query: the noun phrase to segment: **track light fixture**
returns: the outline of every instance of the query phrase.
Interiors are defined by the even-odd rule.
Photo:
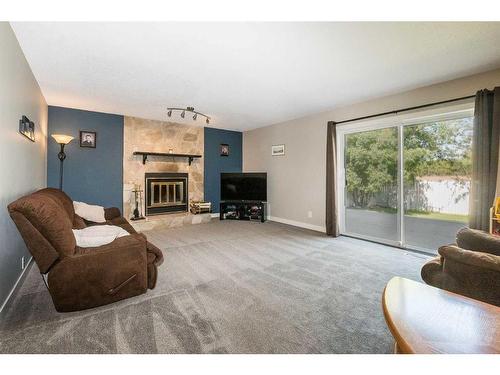
[[[186,112],[190,112],[194,114],[192,118],[196,121],[198,116],[206,117],[205,118],[206,124],[210,124],[210,117],[200,112],[196,111],[195,111],[194,107],[180,108],[175,108],[171,107],[173,108],[167,108],[167,116],[171,118],[173,111],[181,111],[180,116],[180,117],[184,119],[185,117]]]

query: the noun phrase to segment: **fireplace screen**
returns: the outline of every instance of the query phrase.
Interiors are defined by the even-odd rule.
[[[149,174],[146,175],[146,215],[151,215],[174,212],[187,211],[188,206],[187,203],[187,175],[176,173],[167,173]]]
[[[166,206],[185,204],[183,190],[183,182],[151,182],[151,207]]]

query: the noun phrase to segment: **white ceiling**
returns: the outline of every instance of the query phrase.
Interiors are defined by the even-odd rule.
[[[171,23],[29,23],[11,24],[49,105],[54,105],[162,120],[166,120],[166,106],[191,106],[213,117],[213,127],[241,130],[251,129],[328,110],[340,106],[493,69],[500,66],[500,23]],[[198,119],[197,123],[201,126],[205,123]]]

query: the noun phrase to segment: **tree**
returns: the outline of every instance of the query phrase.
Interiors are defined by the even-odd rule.
[[[347,191],[350,192],[355,206],[362,207],[366,207],[373,196],[387,186],[395,185],[397,177],[397,129],[393,128],[351,134],[346,137],[346,155],[345,153]]]
[[[471,155],[472,121],[471,117],[460,119],[406,126],[403,129],[403,149],[404,171],[403,177],[405,186],[414,186],[418,177],[435,175],[446,176],[453,176],[463,183],[458,177],[469,176],[471,171]],[[386,207],[390,207],[397,194],[397,184],[398,136],[396,127],[350,134],[346,136],[345,160],[346,168],[346,186],[355,207],[367,207],[374,196],[382,192],[386,201]]]

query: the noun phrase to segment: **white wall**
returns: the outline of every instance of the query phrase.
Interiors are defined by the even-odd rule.
[[[312,229],[325,230],[326,138],[327,121],[338,121],[409,107],[475,94],[476,90],[500,86],[500,69],[488,72],[413,90],[406,92],[335,109],[331,111],[289,121],[245,132],[243,136],[243,168],[244,172],[259,171],[268,172],[268,198],[271,216],[279,220],[291,223],[300,223]],[[271,156],[271,148],[272,144],[286,144],[286,156]],[[312,217],[307,216],[311,210]],[[335,108],[334,102],[331,108]]]
[[[21,256],[28,261],[31,257],[7,211],[7,205],[11,202],[25,194],[46,186],[47,109],[47,105],[43,96],[12,30],[9,24],[0,21],[0,175],[0,309],[22,272],[21,265]],[[24,114],[35,123],[35,131],[36,143],[32,142],[18,132],[19,120]]]

